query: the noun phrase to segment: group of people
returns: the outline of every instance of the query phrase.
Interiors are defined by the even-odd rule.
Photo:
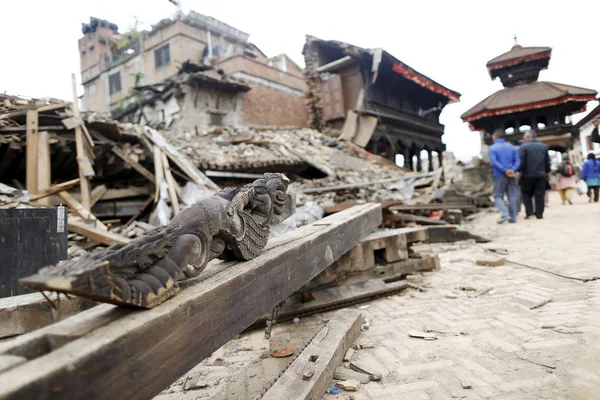
[[[551,164],[547,146],[537,140],[535,131],[531,130],[524,134],[522,144],[515,142],[509,143],[504,138],[504,132],[500,131],[496,132],[493,137],[494,142],[489,151],[489,157],[492,165],[494,181],[493,190],[494,202],[500,213],[499,223],[516,223],[521,204],[525,205],[526,219],[534,218],[542,219],[547,201],[547,191],[551,188],[549,183],[551,170]],[[562,163],[558,172],[557,187],[563,204],[572,204],[572,197],[577,184],[577,178],[575,168],[569,160],[567,155],[563,155]],[[596,159],[594,153],[589,153],[581,172],[580,179],[587,182],[589,201],[599,202],[600,198],[600,160]],[[595,120],[596,131],[599,123]],[[504,198],[505,194],[508,200],[508,205]]]
[[[521,202],[525,205],[526,219],[534,218],[543,219],[545,204],[545,197],[550,171],[550,159],[547,146],[537,140],[535,131],[531,130],[526,132],[523,138],[524,143],[519,146],[507,142],[504,138],[504,132],[498,131],[493,135],[494,142],[489,151],[489,156],[493,169],[494,184],[493,190],[494,202],[500,213],[499,223],[516,223]],[[505,193],[508,199],[508,207],[504,199]]]

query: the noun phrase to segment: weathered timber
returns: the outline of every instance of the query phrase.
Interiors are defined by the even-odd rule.
[[[201,282],[185,289],[182,294],[155,308],[143,311],[104,305],[97,306],[60,322],[0,344],[0,355],[7,354],[25,357],[30,361],[0,373],[0,399],[43,399],[52,397],[71,398],[113,398],[146,399],[155,395],[275,306],[350,249],[356,243],[377,227],[381,221],[381,211],[379,205],[365,204],[336,214],[273,239],[264,253],[249,262],[239,262]]]
[[[310,291],[314,300],[304,303],[296,298],[298,294],[287,300],[279,312],[277,320],[281,322],[291,319],[298,316],[305,316],[324,311],[344,307],[348,305],[366,301],[391,293],[401,291],[408,287],[408,283],[404,280],[396,280],[388,283],[383,279],[371,279],[366,281]],[[257,320],[253,326],[264,326],[265,319],[263,315],[263,318]]]
[[[26,116],[26,125],[27,123],[26,136],[27,145],[26,152],[26,187],[29,193],[36,193],[38,190],[38,112],[34,110],[28,110]]]
[[[118,156],[122,160],[142,175],[152,182],[156,182],[155,176],[147,169],[138,162],[132,159],[121,149],[115,145],[112,148],[112,152]]]
[[[90,210],[91,206],[91,184],[89,180],[90,173],[87,170],[91,168],[91,163],[86,152],[84,142],[84,134],[81,126],[76,126],[75,129],[76,144],[77,160],[79,168],[80,188],[82,199],[81,203],[85,209]],[[72,105],[74,117],[79,118],[80,116],[78,101],[76,82],[74,73],[71,76],[72,83],[73,101]],[[86,170],[85,165],[89,167]]]
[[[38,187],[37,188],[36,193],[48,189],[51,185],[51,157],[49,135],[47,131],[40,131],[38,134],[38,161],[37,168],[38,172],[37,183]],[[50,206],[50,199],[44,198],[39,201],[39,203],[46,206]]]
[[[168,142],[166,140],[158,131],[146,126],[144,129],[144,133],[149,140],[167,154],[170,159],[195,183],[200,186],[205,186],[216,191],[220,190],[218,186],[198,169],[192,161]]]
[[[109,231],[97,228],[91,225],[86,224],[80,221],[75,220],[72,218],[68,224],[68,230],[71,232],[77,233],[90,239],[101,243],[106,245],[123,244],[129,243],[132,240],[130,239]]]
[[[390,263],[409,259],[409,246],[414,243],[419,242],[425,242],[428,238],[428,232],[426,228],[401,228],[399,229],[378,231],[373,233],[364,239],[343,256],[335,263],[325,270],[310,282],[303,286],[302,290],[308,290],[312,288],[320,287],[332,282],[346,278],[349,274],[353,274],[368,271],[374,269],[376,265]]]
[[[41,199],[66,190],[75,185],[79,183],[79,178],[77,178],[72,180],[61,183],[40,191],[31,197],[29,201],[33,201]]]
[[[262,398],[264,400],[316,400],[321,399],[332,379],[336,368],[341,362],[345,353],[359,335],[364,316],[360,311],[347,309],[338,311],[321,331],[317,335],[292,364]],[[310,373],[306,374],[307,366],[311,365],[315,368],[310,368]]]
[[[447,222],[426,217],[405,213],[395,213],[391,214],[384,214],[384,220],[389,222],[406,224],[409,223],[414,223],[422,225],[447,225]]]
[[[410,211],[433,210],[437,210],[460,209],[474,209],[476,208],[474,204],[454,204],[432,203],[434,204],[422,205],[393,205],[389,207],[390,210],[401,211]]]
[[[455,225],[447,225],[445,226],[433,226],[427,227],[429,236],[427,243],[445,243],[470,240],[474,240],[479,243],[487,243],[492,241],[492,238],[485,235],[474,232]]]
[[[64,319],[89,308],[97,304],[92,301],[75,297],[67,298],[61,295],[59,300],[58,296],[47,294],[48,300],[42,293],[32,293],[0,299],[0,339],[13,336],[20,335],[39,329]]]
[[[99,230],[104,231],[108,231],[108,228],[92,213],[66,191],[61,191],[57,193],[61,199],[65,201],[65,202],[71,210],[75,214],[85,221],[90,223],[94,227]]]
[[[294,199],[286,193],[289,181],[284,175],[271,173],[240,189],[228,188],[207,199],[188,207],[167,225],[154,229],[124,245],[117,244],[102,252],[93,253],[75,261],[70,261],[40,270],[38,274],[22,279],[22,284],[33,289],[63,292],[103,302],[148,308],[154,307],[174,295],[180,289],[176,282],[194,277],[204,270],[209,261],[215,258],[249,260],[259,255],[265,247],[270,236],[270,227],[282,221],[294,213]],[[161,159],[160,150],[155,146],[156,158]]]

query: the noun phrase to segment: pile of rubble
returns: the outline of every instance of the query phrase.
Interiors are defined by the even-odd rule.
[[[131,123],[119,123],[105,115],[92,112],[79,112],[72,104],[53,99],[35,100],[3,95],[0,99],[0,180],[0,208],[48,207],[64,204],[70,208],[69,226],[71,245],[70,255],[74,257],[95,247],[127,242],[131,239],[169,221],[181,208],[214,194],[220,187],[244,185],[264,172],[283,172],[292,180],[291,190],[296,196],[300,214],[321,216],[363,202],[380,202],[393,219],[406,223],[392,207],[414,207],[407,212],[431,217],[419,205],[427,206],[433,203],[464,205],[489,204],[489,187],[446,182],[442,168],[429,172],[411,172],[352,143],[312,129],[278,128],[248,128],[217,127],[189,132],[160,131]]]

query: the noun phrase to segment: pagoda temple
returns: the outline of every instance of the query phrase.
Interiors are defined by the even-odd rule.
[[[540,72],[548,67],[552,51],[551,47],[522,47],[516,40],[511,50],[487,62],[487,68],[492,80],[499,78],[504,87],[477,104],[460,117],[469,124],[471,129],[481,132],[483,145],[491,145],[493,133],[499,130],[505,131],[507,140],[517,139],[521,140],[523,134],[530,129],[535,130],[540,141],[548,145],[549,149],[563,152],[572,148],[574,140],[578,138],[578,128],[571,123],[570,115],[585,111],[587,101],[596,100],[597,91],[558,83],[537,80]]]

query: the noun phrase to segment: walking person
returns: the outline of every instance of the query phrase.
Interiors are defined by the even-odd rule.
[[[558,180],[557,185],[563,206],[567,202],[571,205],[573,204],[571,200],[576,186],[576,182],[575,169],[574,165],[570,162],[567,154],[563,154],[562,159],[563,161],[558,172]]]
[[[492,164],[494,181],[493,189],[493,193],[495,204],[500,213],[499,224],[506,222],[515,223],[517,214],[519,188],[516,176],[516,172],[519,168],[520,162],[517,150],[505,141],[503,131],[499,131],[493,134],[494,142],[489,150],[489,157]],[[508,209],[504,198],[505,193],[508,200]]]
[[[520,187],[517,193],[517,209],[516,213],[517,215],[520,213],[522,204],[522,199]],[[520,143],[518,139],[514,139],[510,141],[510,143],[517,151],[518,152],[520,147]],[[516,170],[515,169],[517,183],[518,182],[519,182],[520,177],[520,173]]]
[[[520,181],[522,197],[526,212],[526,220],[535,217],[542,220],[545,206],[545,195],[547,182],[547,178],[550,172],[550,159],[547,146],[536,140],[536,133],[532,130],[528,130],[523,137],[524,143],[520,146],[519,155],[521,162],[521,176]]]
[[[600,163],[595,157],[594,153],[588,153],[587,160],[584,164],[580,178],[586,182],[588,189],[589,202],[599,202],[600,182]]]

